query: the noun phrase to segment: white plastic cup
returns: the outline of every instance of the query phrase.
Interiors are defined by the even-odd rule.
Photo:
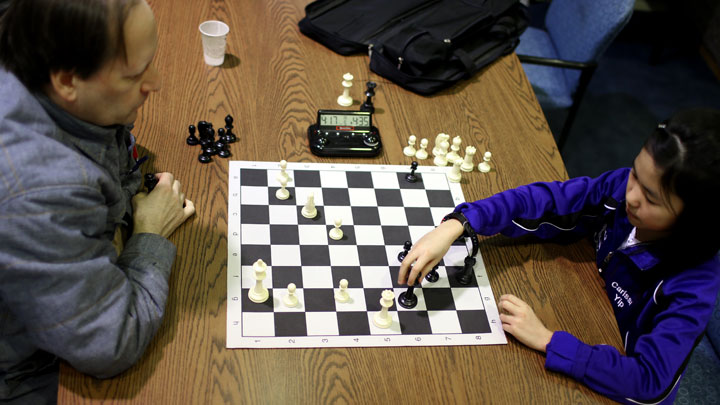
[[[201,33],[204,58],[206,64],[213,66],[219,66],[223,64],[225,55],[226,43],[226,39],[229,32],[229,26],[221,21],[213,20],[203,22],[198,26]]]

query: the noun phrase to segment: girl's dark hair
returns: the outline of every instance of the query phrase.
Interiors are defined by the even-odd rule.
[[[673,228],[671,236],[661,243],[667,244],[665,251],[682,252],[676,259],[689,264],[702,262],[717,254],[720,249],[720,212],[717,197],[720,193],[720,111],[712,109],[693,109],[679,112],[658,126],[646,141],[644,147],[653,158],[656,166],[662,171],[661,184],[665,199],[669,201],[669,194],[674,192],[683,202],[683,207]]]
[[[49,83],[51,72],[62,71],[74,72],[85,80],[98,71],[106,62],[117,56],[125,57],[125,42],[123,32],[123,26],[131,7],[141,0],[13,0],[0,21],[0,63],[17,77],[30,91],[39,92]]]

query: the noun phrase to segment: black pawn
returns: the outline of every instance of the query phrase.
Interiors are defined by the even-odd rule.
[[[406,175],[405,178],[407,182],[413,183],[417,182],[418,178],[416,174],[415,176],[415,172],[417,169],[418,165],[417,161],[413,161],[411,164],[411,172]]]
[[[365,93],[366,97],[366,101],[362,105],[360,108],[361,111],[365,111],[369,112],[374,113],[374,107],[372,102],[372,98],[375,94],[374,90],[376,86],[375,82],[370,81],[365,84],[367,88]]]
[[[213,142],[209,142],[206,146],[203,147],[203,153],[209,156],[211,156],[216,155],[218,151]]]
[[[412,243],[409,241],[404,241],[403,251],[399,252],[397,257],[399,262],[402,262],[408,253],[412,246]]]
[[[200,145],[201,145],[203,149],[214,143],[214,129],[208,124],[209,125],[205,125],[203,129],[200,133]]]
[[[462,285],[468,285],[472,282],[473,274],[473,268],[476,263],[476,259],[471,256],[467,256],[465,259],[464,267],[462,272],[456,275],[456,280]]]
[[[438,266],[439,265],[435,265],[432,269],[425,277],[426,280],[433,283],[438,281],[439,277],[439,273],[437,272]]]
[[[189,125],[188,129],[189,133],[189,135],[186,139],[186,143],[191,146],[196,146],[199,142],[198,138],[195,136],[196,128],[194,125]]]
[[[221,158],[227,158],[231,156],[231,155],[228,149],[228,145],[226,143],[222,143],[222,147],[220,149],[217,153]]]
[[[227,143],[227,140],[226,131],[224,128],[220,128],[217,130],[218,140]]]
[[[401,293],[398,298],[398,302],[403,308],[410,309],[414,308],[417,305],[418,301],[417,297],[414,293],[414,286],[409,286],[407,290]]]
[[[232,132],[232,128],[230,127],[226,127],[226,135],[227,143],[232,143],[236,142],[237,138],[235,134]]]
[[[197,124],[197,128],[199,132],[200,137],[202,137],[208,127],[208,122],[203,120],[204,121],[199,121]]]
[[[159,181],[159,179],[154,175],[156,174],[149,173],[144,175],[144,186],[146,187],[148,194],[152,191]]]
[[[206,150],[202,150],[204,151],[198,156],[198,160],[202,163],[208,163],[212,161],[212,159],[210,155],[206,153]]]

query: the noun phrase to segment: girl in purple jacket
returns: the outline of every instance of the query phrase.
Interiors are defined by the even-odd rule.
[[[594,237],[598,268],[613,308],[624,343],[624,354],[610,345],[587,345],[568,332],[548,330],[525,301],[513,295],[502,295],[498,303],[503,329],[525,345],[546,354],[546,368],[568,375],[616,401],[627,403],[672,403],[688,358],[701,338],[711,315],[720,286],[720,262],[717,256],[720,245],[720,210],[715,196],[720,195],[720,111],[700,109],[681,112],[657,126],[629,168],[610,171],[594,179],[583,177],[561,182],[536,183],[509,190],[476,202],[460,204],[437,228],[420,239],[402,262],[397,281],[411,285],[438,263],[454,240],[469,233],[488,235],[499,233],[509,236],[532,234],[544,239],[571,232]]]

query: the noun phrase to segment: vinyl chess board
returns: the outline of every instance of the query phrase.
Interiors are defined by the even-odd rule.
[[[287,163],[289,199],[280,201],[275,195],[280,186],[276,179],[281,170],[278,162],[230,161],[229,177],[227,348],[287,348],[478,345],[507,343],[482,258],[478,252],[472,283],[464,287],[455,280],[455,274],[461,271],[469,248],[460,242],[454,243],[438,266],[439,280],[433,283],[423,280],[421,288],[414,288],[419,301],[415,308],[405,309],[397,304],[397,297],[408,288],[396,282],[400,264],[397,257],[405,241],[415,242],[432,229],[464,199],[460,184],[447,181],[447,168],[420,166],[416,172],[420,180],[413,184],[404,180],[410,166],[303,163]],[[248,294],[255,284],[252,265],[259,258],[267,264],[267,276],[262,282],[269,292],[268,300],[260,304],[250,301]],[[387,329],[377,328],[371,319],[380,309],[381,292],[387,289],[395,291],[395,302],[389,310],[394,323]],[[318,215],[310,220],[300,214],[310,192],[314,195]],[[299,306],[291,308],[282,303],[289,283],[295,283]],[[348,280],[349,301],[341,304],[333,298],[341,279]],[[336,218],[342,218],[343,239],[335,241],[328,236]]]

